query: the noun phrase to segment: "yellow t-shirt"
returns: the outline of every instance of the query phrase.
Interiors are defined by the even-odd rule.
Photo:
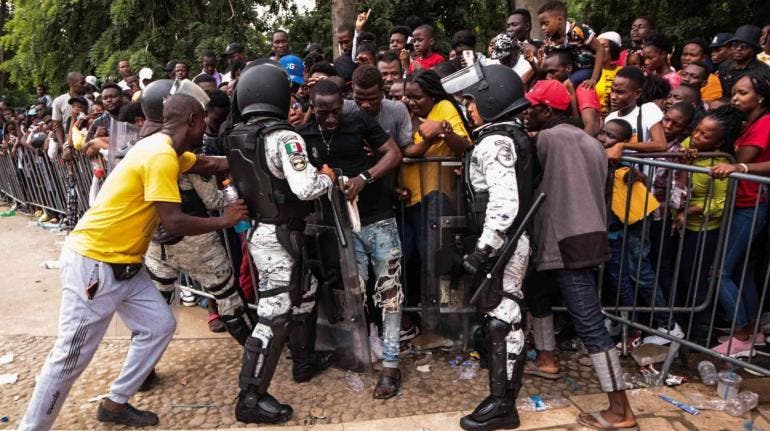
[[[450,194],[454,186],[455,178],[451,168],[441,168],[440,162],[427,162],[423,163],[411,164],[402,166],[402,186],[410,190],[410,199],[407,206],[411,206],[421,201],[422,197],[439,189],[445,193]],[[454,105],[445,99],[434,105],[427,117],[428,120],[440,122],[445,120],[449,122],[455,134],[465,137],[469,137],[464,124]],[[424,157],[435,157],[458,156],[443,140],[436,140],[425,153]],[[422,143],[423,139],[415,130],[412,141],[416,144]]]
[[[723,91],[720,80],[714,73],[709,74],[707,82],[705,86],[701,88],[701,97],[703,101],[708,102],[718,99],[722,97]]]
[[[610,112],[610,105],[609,101],[612,83],[614,79],[621,67],[617,67],[613,69],[602,69],[601,75],[595,86],[595,90],[599,99],[601,106],[601,113],[603,117]]]
[[[161,133],[156,133],[136,143],[105,181],[93,205],[83,216],[65,241],[65,246],[84,256],[107,263],[140,263],[159,221],[153,201],[181,203],[177,182],[179,173],[189,170],[195,163],[197,157],[188,151],[178,156],[173,147],[170,137]]]

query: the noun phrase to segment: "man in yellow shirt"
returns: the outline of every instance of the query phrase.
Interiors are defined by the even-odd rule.
[[[159,419],[155,413],[139,410],[127,403],[163,354],[174,333],[176,322],[166,302],[154,286],[141,261],[159,220],[171,234],[196,235],[232,226],[248,214],[242,201],[226,208],[222,217],[200,218],[183,214],[177,180],[180,172],[214,173],[226,170],[226,161],[198,158],[187,150],[200,144],[205,126],[202,101],[187,95],[178,94],[169,97],[164,106],[163,130],[138,142],[106,180],[93,206],[86,212],[65,242],[60,259],[62,290],[59,330],[56,342],[42,370],[26,413],[19,426],[20,430],[51,429],[72,385],[91,360],[116,311],[134,335],[122,372],[97,410],[97,420],[138,427],[158,424]]]

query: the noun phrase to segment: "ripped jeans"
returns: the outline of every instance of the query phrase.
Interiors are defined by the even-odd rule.
[[[364,286],[368,280],[368,267],[370,258],[376,279],[373,302],[383,310],[383,366],[389,368],[397,368],[399,364],[399,343],[401,312],[401,305],[403,301],[403,295],[401,283],[401,260],[402,252],[395,218],[390,218],[362,226],[360,232],[352,234],[358,273]]]

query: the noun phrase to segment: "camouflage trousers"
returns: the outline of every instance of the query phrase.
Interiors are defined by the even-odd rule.
[[[485,314],[511,325],[512,329],[505,338],[508,356],[506,367],[507,376],[509,380],[512,378],[517,356],[521,353],[526,341],[524,333],[521,327],[522,313],[520,305],[523,301],[522,284],[528,265],[530,253],[530,242],[526,233],[518,241],[515,252],[504,269],[503,278],[503,291],[507,294],[519,298],[519,302],[504,296],[496,308]]]
[[[218,309],[221,315],[236,315],[236,310],[244,306],[226,251],[215,232],[210,232],[205,234],[185,237],[178,243],[167,245],[151,242],[145,257],[144,263],[157,288],[163,293],[166,298],[173,297],[174,283],[181,271],[201,284],[204,290],[216,298]]]

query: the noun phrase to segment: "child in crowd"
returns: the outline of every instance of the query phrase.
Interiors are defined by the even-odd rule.
[[[422,69],[431,69],[438,64],[444,62],[445,58],[441,55],[433,51],[433,46],[435,42],[434,28],[429,25],[425,24],[415,28],[412,35],[414,47],[414,57],[409,66],[409,72],[410,74]]]
[[[634,168],[623,167],[611,162],[609,173],[611,184],[611,210],[608,221],[608,233],[610,245],[610,261],[606,263],[605,272],[608,281],[618,292],[619,306],[631,306],[637,304],[637,294],[645,302],[644,306],[653,306],[661,311],[653,312],[653,317],[657,324],[659,330],[681,338],[685,334],[665,309],[667,302],[656,282],[657,277],[649,258],[650,243],[646,234],[649,230],[650,221],[647,217],[657,205],[654,198],[649,199],[643,178]],[[612,147],[615,143],[630,140],[632,133],[632,127],[627,121],[614,119],[607,121],[597,137],[605,148]],[[628,337],[627,347],[631,349],[641,344],[641,335],[637,330]],[[644,338],[645,343],[665,345],[670,341],[657,335]],[[632,321],[637,316],[631,316]]]
[[[567,17],[567,8],[563,2],[557,0],[548,2],[538,10],[538,18],[543,32],[546,36],[543,45],[546,52],[558,48],[571,48],[573,52],[574,64],[574,69],[570,76],[570,81],[576,86],[582,84],[587,88],[593,88],[600,78],[604,61],[605,52],[597,38],[593,29],[587,25],[569,21]]]
[[[663,223],[671,223],[671,232],[665,235],[663,247],[672,251],[682,249],[678,268],[674,267],[675,257],[661,259],[661,282],[674,296],[676,305],[691,307],[702,306],[707,299],[708,285],[714,282],[709,276],[717,248],[722,217],[725,206],[728,184],[728,179],[715,179],[704,173],[690,173],[681,170],[671,178],[669,201],[669,217]],[[697,157],[698,153],[721,151],[732,154],[735,139],[740,135],[743,114],[731,107],[722,107],[707,113],[696,125],[691,136],[681,141],[681,148],[688,156],[683,161],[697,167],[710,168],[728,160],[724,157]],[[706,343],[712,307],[695,314],[692,327],[688,329],[690,339],[699,343]],[[687,108],[677,107],[683,111]]]

